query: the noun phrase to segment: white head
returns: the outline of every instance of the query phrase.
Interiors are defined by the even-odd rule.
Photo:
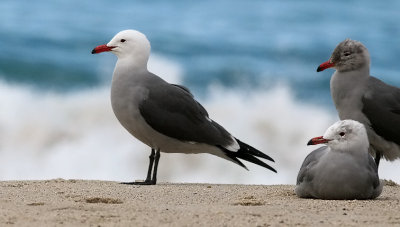
[[[119,60],[123,60],[128,59],[129,61],[133,61],[135,65],[138,65],[147,67],[147,63],[150,53],[151,48],[150,43],[144,34],[140,33],[139,31],[133,30],[123,30],[115,35],[110,42],[105,45],[100,45],[93,49],[92,54],[94,54],[108,51],[116,55]]]
[[[370,62],[370,58],[369,53],[367,49],[361,42],[349,39],[346,39],[337,45],[331,56],[329,60],[323,63],[318,67],[317,72],[322,71],[328,68],[334,67],[337,71],[341,72],[345,72],[349,71],[356,70],[363,67],[369,67]]]
[[[309,141],[308,145],[322,144],[326,144],[334,150],[350,151],[368,151],[369,143],[367,133],[364,125],[357,121],[351,120],[343,120],[337,122],[328,128],[323,136],[314,138]]]

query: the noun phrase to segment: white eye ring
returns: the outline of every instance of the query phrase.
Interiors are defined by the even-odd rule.
[[[345,135],[345,132],[341,132],[338,134],[342,137],[346,136]]]

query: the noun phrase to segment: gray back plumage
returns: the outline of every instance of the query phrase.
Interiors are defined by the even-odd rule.
[[[376,78],[371,76],[369,79],[368,84],[367,95],[364,95],[362,99],[363,106],[362,111],[367,117],[371,123],[370,127],[371,126],[376,133],[385,139],[396,143],[400,145],[400,89],[392,86],[388,85]]]
[[[182,141],[204,143],[215,145],[227,146],[233,142],[232,138],[228,132],[220,125],[208,118],[208,114],[204,107],[195,100],[189,90],[184,87],[168,83],[154,75],[149,75],[146,79],[146,86],[149,90],[148,98],[139,103],[139,109],[141,114],[145,120],[152,128],[161,133],[168,136]]]

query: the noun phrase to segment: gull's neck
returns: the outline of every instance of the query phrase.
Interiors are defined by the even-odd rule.
[[[366,90],[362,89],[367,85],[367,82],[370,76],[369,71],[369,64],[363,67],[356,70],[348,71],[345,72],[335,71],[331,79],[330,84],[332,96],[334,99],[339,99],[346,98],[350,95],[354,96],[355,95],[359,96]]]
[[[142,58],[133,58],[125,57],[123,58],[118,58],[114,71],[114,77],[133,77],[136,75],[142,75],[142,72],[147,72],[147,57],[146,59]],[[117,78],[112,78],[115,79]]]
[[[331,89],[340,89],[343,93],[345,88],[349,88],[346,90],[351,92],[351,88],[363,86],[365,85],[367,81],[370,76],[369,71],[369,66],[367,66],[356,70],[348,71],[345,72],[335,71],[331,79]]]
[[[336,71],[333,75],[330,82],[331,95],[339,115],[340,119],[352,119],[355,117],[354,114],[357,114],[362,107],[362,97],[367,90],[367,82],[370,77],[369,70],[369,64],[357,70],[349,71],[344,72]]]

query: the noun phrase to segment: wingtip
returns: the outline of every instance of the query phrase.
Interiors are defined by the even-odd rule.
[[[247,170],[250,170],[238,159],[242,159],[244,160],[263,167],[268,169],[273,172],[278,173],[275,169],[259,159],[256,157],[262,158],[275,162],[272,158],[246,144],[242,143],[240,140],[236,140],[241,144],[241,148],[239,151],[235,152],[230,151],[225,148],[221,146],[217,146],[223,151],[224,151],[226,156],[230,158],[232,161],[241,166]]]
[[[246,151],[247,152],[257,157],[265,159],[270,161],[275,162],[274,159],[253,147],[243,142],[236,138],[235,138],[238,143],[239,143],[240,149],[245,149]]]
[[[275,163],[275,160],[270,157],[271,156],[265,155],[267,157],[262,157],[270,161]]]
[[[262,166],[275,173],[277,173],[277,170],[267,164],[263,163],[266,165],[262,165]]]

